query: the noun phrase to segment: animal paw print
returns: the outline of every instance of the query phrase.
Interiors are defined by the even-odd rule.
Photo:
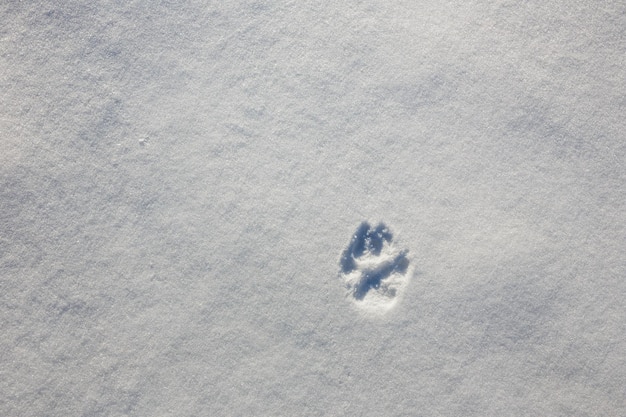
[[[409,275],[409,262],[407,250],[397,250],[393,243],[393,235],[385,224],[379,223],[376,227],[372,227],[368,222],[363,222],[356,230],[340,259],[341,275],[345,281],[348,292],[348,296],[361,305],[381,307],[391,307],[398,293],[406,283]]]

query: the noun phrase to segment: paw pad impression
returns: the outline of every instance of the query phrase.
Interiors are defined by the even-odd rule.
[[[360,306],[372,308],[380,308],[387,309],[393,306],[399,293],[408,281],[410,274],[408,250],[398,250],[393,243],[393,235],[385,224],[379,223],[376,227],[372,227],[368,222],[362,222],[353,235],[350,242],[341,255],[340,264],[340,275],[344,279],[348,292],[347,296]]]

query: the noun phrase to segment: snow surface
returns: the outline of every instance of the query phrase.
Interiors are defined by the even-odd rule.
[[[622,1],[308,1],[6,1],[0,7],[0,416],[266,416],[323,415],[416,416],[626,416],[626,3]],[[365,312],[351,301],[341,274],[341,256],[362,221],[389,225],[399,250],[407,249],[412,272],[401,296],[389,311]]]

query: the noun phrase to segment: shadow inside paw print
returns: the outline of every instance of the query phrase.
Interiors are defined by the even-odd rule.
[[[353,236],[349,245],[343,253],[341,261],[342,271],[345,273],[349,273],[356,269],[356,259],[362,256],[366,251],[378,256],[382,250],[384,242],[391,242],[393,237],[385,225],[381,223],[375,228],[371,227],[368,222],[362,222]]]
[[[376,227],[372,227],[368,222],[362,222],[354,233],[350,242],[342,254],[340,262],[341,272],[347,283],[347,287],[354,299],[361,302],[371,290],[375,290],[380,295],[388,299],[395,297],[397,288],[402,283],[392,277],[404,277],[409,267],[409,262],[406,250],[398,251],[393,248],[393,236],[385,224],[379,223]]]

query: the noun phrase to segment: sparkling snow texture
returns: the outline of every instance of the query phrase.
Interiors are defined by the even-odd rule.
[[[6,1],[0,7],[0,415],[7,416],[609,416],[626,416],[626,3],[622,1],[281,1]],[[359,308],[372,297],[390,301],[383,275],[368,275],[352,298],[342,275],[342,256],[356,228],[364,221],[375,227],[381,220],[394,234],[392,257],[405,250],[408,263],[394,266],[402,285],[388,309]]]

